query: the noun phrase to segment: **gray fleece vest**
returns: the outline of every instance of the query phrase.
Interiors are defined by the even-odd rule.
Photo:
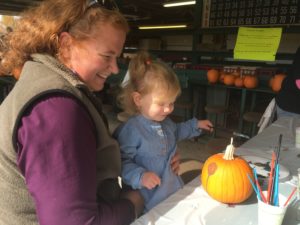
[[[35,60],[27,62],[24,66],[21,77],[13,89],[0,106],[0,225],[29,225],[38,224],[34,203],[26,187],[25,180],[16,163],[17,159],[17,129],[23,114],[30,105],[36,100],[42,96],[52,92],[59,93],[66,93],[73,96],[79,100],[85,107],[94,121],[97,133],[97,165],[98,197],[104,197],[100,195],[112,192],[109,190],[101,190],[102,183],[106,183],[107,179],[115,178],[120,175],[121,166],[120,159],[120,154],[117,142],[111,137],[98,109],[91,92],[89,92],[84,84],[66,68],[53,58],[47,55],[35,54],[31,57]]]

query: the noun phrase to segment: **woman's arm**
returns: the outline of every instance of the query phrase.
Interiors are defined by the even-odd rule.
[[[25,178],[26,183],[35,203],[37,214],[40,224],[62,224],[66,225],[87,224],[129,224],[134,217],[134,212],[133,205],[127,200],[123,200],[117,203],[112,204],[102,203],[97,204],[96,195],[96,189],[97,185],[96,176],[96,146],[95,127],[90,117],[85,109],[74,98],[59,96],[52,96],[40,101],[23,116],[18,132],[19,149],[18,150],[18,164]]]

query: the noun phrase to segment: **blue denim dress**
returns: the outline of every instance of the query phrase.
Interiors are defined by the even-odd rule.
[[[134,189],[139,189],[145,201],[145,212],[149,210],[163,200],[182,187],[183,183],[180,177],[173,173],[170,165],[170,161],[176,150],[177,146],[177,141],[194,137],[201,134],[201,129],[197,128],[198,119],[194,118],[185,122],[179,123],[174,123],[171,119],[167,118],[160,122],[155,122],[146,118],[141,115],[131,117],[126,123],[119,126],[116,130],[113,135],[118,141],[120,145],[122,161],[122,178],[124,183],[131,186]],[[155,172],[161,179],[161,185],[150,190],[141,186],[141,178],[143,173],[148,171]]]

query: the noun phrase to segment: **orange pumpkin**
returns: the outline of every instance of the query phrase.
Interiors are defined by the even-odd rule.
[[[269,81],[269,87],[272,88],[274,77],[271,77]]]
[[[243,87],[244,83],[244,78],[240,76],[241,77],[236,78],[234,83],[236,87]]]
[[[243,158],[234,155],[234,147],[232,144],[232,138],[231,140],[231,144],[227,146],[225,153],[220,153],[213,155],[206,160],[202,169],[201,180],[202,186],[211,197],[216,200],[223,203],[240,203],[244,201],[250,197],[253,191],[253,189],[249,180],[248,175],[249,175],[253,181],[253,175],[252,170],[247,162]]]
[[[235,70],[234,70],[232,74],[235,76],[237,77],[235,78],[240,77],[241,73],[239,68]]]
[[[277,92],[281,89],[282,81],[285,79],[286,75],[284,74],[276,74],[273,78],[271,82],[270,82],[272,90],[275,92]]]
[[[207,71],[207,78],[209,83],[214,83],[218,82],[219,78],[219,71],[215,69],[211,69]]]
[[[250,89],[255,88],[258,86],[258,78],[255,76],[247,75],[246,77],[245,75],[244,81],[244,85],[245,87]]]
[[[224,77],[224,81],[223,81],[225,85],[234,85],[234,82],[236,78],[236,76],[232,74],[226,74]]]
[[[226,74],[227,73],[221,72],[219,78],[219,82],[224,83],[224,78]]]

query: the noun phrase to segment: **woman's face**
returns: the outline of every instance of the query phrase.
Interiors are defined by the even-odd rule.
[[[85,40],[74,44],[70,44],[66,66],[78,74],[79,78],[93,91],[98,91],[103,89],[106,79],[112,74],[117,74],[119,71],[117,64],[117,59],[121,54],[126,37],[126,33],[122,29],[118,29],[113,27],[109,24],[100,24],[98,30],[93,39]],[[71,43],[73,43],[71,38],[69,34],[67,34],[71,39]]]

